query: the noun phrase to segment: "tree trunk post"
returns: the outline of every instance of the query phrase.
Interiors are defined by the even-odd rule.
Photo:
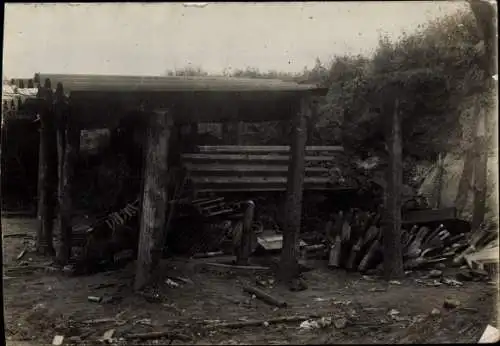
[[[239,122],[239,121],[234,123],[233,133],[234,143],[237,145],[242,145],[243,142],[242,139],[241,135],[243,131],[243,122]]]
[[[475,158],[474,165],[474,202],[471,228],[476,231],[484,220],[486,208],[486,190],[488,155],[488,143],[486,110],[489,106],[479,107],[480,109],[477,115],[478,120],[474,143]],[[475,17],[479,36],[483,40],[485,49],[482,59],[482,64],[485,93],[490,94],[493,88],[493,74],[499,74],[495,64],[497,57],[495,53],[495,46],[497,26],[497,12],[493,3],[489,1],[469,1],[468,2]]]
[[[437,170],[438,170],[435,184],[434,195],[434,208],[438,209],[441,205],[441,198],[443,186],[444,172],[444,158],[442,153],[439,153],[437,161]]]
[[[399,100],[396,99],[391,116],[390,127],[390,133],[387,137],[389,154],[389,165],[387,173],[387,188],[385,192],[385,210],[386,216],[383,239],[384,259],[384,272],[386,280],[400,278],[404,275],[403,266],[401,239],[401,210],[402,198],[401,194],[402,188],[402,144],[400,120],[399,107]]]
[[[307,137],[307,119],[309,107],[308,99],[302,99],[300,109],[294,116],[292,122],[292,141],[290,147],[287,185],[283,231],[283,243],[281,255],[279,274],[280,279],[285,282],[289,281],[298,276],[299,235],[300,231],[302,207],[303,187],[305,171],[305,148]]]
[[[478,124],[476,133],[475,144],[474,176],[474,202],[471,229],[474,231],[480,227],[484,220],[486,205],[486,192],[487,170],[487,164],[488,156],[486,132],[486,124],[485,113],[483,110],[478,113]]]
[[[57,184],[57,149],[55,146],[56,134],[52,102],[52,92],[50,80],[46,80],[44,86],[39,88],[39,95],[43,103],[40,110],[40,146],[39,183],[39,195],[38,226],[36,246],[38,253],[52,256],[56,254],[53,245],[53,232]]]
[[[168,165],[167,166],[168,152],[168,146],[170,134],[173,124],[172,117],[165,111],[155,111],[150,115],[150,120],[146,142],[146,156],[141,216],[136,273],[134,285],[134,290],[141,290],[149,283],[161,257],[165,228],[167,201]]]
[[[237,253],[237,265],[248,265],[249,258],[252,250],[252,246],[254,239],[253,231],[252,226],[254,218],[255,206],[254,201],[249,201],[246,203],[246,207],[243,218],[241,239]]]
[[[57,261],[62,265],[66,265],[71,257],[72,241],[72,227],[71,223],[72,207],[72,191],[73,187],[74,171],[79,150],[80,132],[69,112],[69,106],[63,92],[63,88],[62,84],[58,84],[56,91],[56,111],[58,126],[57,136],[58,144],[59,170],[58,198],[59,204],[59,216],[58,220],[61,237],[61,241],[57,256]]]

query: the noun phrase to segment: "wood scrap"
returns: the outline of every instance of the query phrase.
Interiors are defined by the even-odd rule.
[[[18,260],[22,259],[25,255],[27,252],[27,248],[24,248],[18,255],[16,258]]]
[[[301,322],[313,318],[320,318],[316,315],[311,315],[309,316],[288,316],[275,318],[264,320],[253,320],[234,322],[228,322],[224,323],[207,325],[206,328],[231,328],[235,329],[245,327],[258,326],[263,325],[267,322],[269,324],[285,323],[294,322]]]
[[[246,285],[242,287],[245,292],[246,292],[254,295],[261,300],[271,305],[273,305],[277,307],[286,307],[287,303],[284,301],[280,299],[276,298],[272,296],[260,289]]]
[[[190,341],[191,339],[190,337],[184,334],[168,331],[156,331],[158,332],[141,333],[133,334],[129,334],[124,337],[127,339],[133,339],[146,340],[163,338],[172,339],[170,340]]]
[[[34,239],[35,237],[36,236],[25,233],[11,233],[9,234],[3,234],[3,238],[29,238]]]
[[[224,255],[224,252],[222,251],[216,251],[216,252],[198,253],[195,254],[191,257],[195,259],[204,258],[209,258],[213,257],[222,256]]]
[[[203,266],[216,268],[232,270],[254,271],[269,271],[272,269],[268,267],[258,266],[253,266],[251,265],[247,266],[233,265],[218,263],[205,263],[201,265]]]
[[[342,242],[341,237],[338,233],[335,239],[335,243],[331,246],[329,255],[329,259],[328,266],[332,268],[337,268],[340,266],[341,252],[341,248]]]

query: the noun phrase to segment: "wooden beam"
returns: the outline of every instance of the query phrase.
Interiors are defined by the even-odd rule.
[[[58,188],[59,216],[58,221],[61,234],[61,242],[58,251],[58,256],[57,261],[62,265],[67,264],[71,256],[72,240],[71,213],[72,215],[72,192],[74,173],[74,169],[78,155],[79,150],[80,132],[74,121],[70,117],[69,106],[63,92],[63,88],[62,84],[58,84],[56,91],[56,101],[55,106],[57,123],[58,121],[57,135],[59,166],[59,181]]]
[[[402,147],[401,130],[399,108],[399,101],[396,99],[392,113],[386,115],[391,119],[386,124],[391,127],[387,137],[387,146],[389,150],[389,166],[387,172],[387,188],[385,192],[385,213],[386,215],[383,235],[384,261],[384,274],[387,279],[394,279],[404,276],[402,257],[401,234],[402,172]]]
[[[167,198],[168,168],[168,146],[170,134],[173,124],[172,117],[168,112],[162,111],[155,111],[150,114],[150,120],[146,142],[146,154],[141,217],[137,264],[134,286],[135,290],[140,290],[148,284],[156,267],[160,259],[163,246],[162,241],[164,238],[166,216]]]
[[[301,220],[303,189],[305,170],[305,149],[307,137],[307,122],[308,100],[304,98],[301,103],[300,110],[294,115],[292,126],[292,141],[290,150],[289,171],[286,196],[285,208],[283,240],[279,273],[279,279],[285,282],[298,276],[299,272],[298,260],[299,250],[299,238]]]
[[[252,226],[254,218],[255,206],[254,201],[248,201],[247,204],[246,209],[244,213],[242,225],[242,233],[240,242],[239,247],[237,250],[237,254],[236,265],[249,265],[248,261],[252,250],[252,245],[255,241]]]
[[[40,110],[40,146],[39,183],[40,183],[39,194],[38,226],[36,247],[38,253],[46,255],[54,255],[55,251],[53,245],[53,229],[55,209],[55,200],[57,185],[57,148],[55,147],[56,131],[54,123],[54,116],[52,110],[52,100],[53,98],[50,80],[46,80],[44,86],[39,89],[39,96],[43,101]]]
[[[478,118],[478,125],[476,131],[474,143],[475,150],[474,167],[474,181],[473,185],[474,199],[473,212],[471,226],[471,230],[476,231],[480,227],[484,220],[486,209],[486,196],[487,174],[488,148],[488,141],[486,132],[486,113],[485,108],[479,111]]]

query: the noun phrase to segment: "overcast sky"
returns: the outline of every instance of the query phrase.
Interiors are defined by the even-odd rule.
[[[10,4],[5,5],[3,66],[4,76],[11,78],[33,76],[35,72],[50,73],[81,73],[147,75],[161,75],[168,69],[181,68],[190,64],[201,67],[209,72],[220,72],[225,68],[243,68],[250,66],[266,71],[271,69],[290,72],[300,72],[306,65],[313,66],[316,56],[325,61],[338,54],[370,53],[376,46],[379,32],[385,32],[395,39],[403,30],[410,31],[433,18],[454,12],[465,4],[461,1],[380,2],[245,3],[211,3],[204,7],[185,7],[182,3],[118,4],[40,4],[36,5]]]

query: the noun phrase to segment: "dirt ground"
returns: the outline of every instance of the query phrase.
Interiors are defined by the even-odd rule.
[[[134,294],[131,287],[134,273],[133,263],[122,269],[83,277],[70,277],[59,272],[49,272],[41,266],[51,261],[28,252],[21,260],[16,259],[25,246],[31,246],[35,231],[35,219],[2,218],[3,243],[5,325],[8,345],[49,344],[55,335],[63,335],[66,343],[97,342],[110,328],[115,330],[113,342],[130,344],[132,340],[125,339],[128,334],[158,331],[166,331],[183,335],[186,339],[179,341],[171,337],[147,341],[152,344],[319,344],[362,343],[477,343],[488,323],[497,326],[496,314],[499,286],[483,281],[469,281],[460,286],[441,285],[431,286],[435,279],[425,278],[429,271],[411,272],[401,282],[387,283],[380,278],[326,269],[325,263],[318,261],[309,263],[314,269],[304,274],[309,289],[299,292],[294,292],[279,286],[265,288],[273,295],[285,300],[289,306],[282,308],[271,306],[243,292],[242,285],[247,282],[255,286],[255,277],[251,275],[197,270],[196,262],[185,259],[165,260],[162,264],[160,283],[156,288],[156,300]],[[300,328],[301,321],[272,323],[273,318],[285,316],[310,316],[325,317],[323,327],[308,329]],[[236,328],[227,328],[221,323],[261,319],[261,325]],[[20,265],[23,260],[28,267],[41,264],[40,269],[16,273],[12,268]],[[177,277],[188,278],[180,286],[171,287],[164,280]],[[446,298],[458,300],[460,304],[457,308],[447,309],[442,306]],[[87,296],[114,297],[112,300],[99,303],[89,301]],[[444,269],[444,277],[454,278],[456,269]],[[18,233],[26,233],[27,237],[13,237]],[[432,309],[439,309],[439,314],[431,314]]]

